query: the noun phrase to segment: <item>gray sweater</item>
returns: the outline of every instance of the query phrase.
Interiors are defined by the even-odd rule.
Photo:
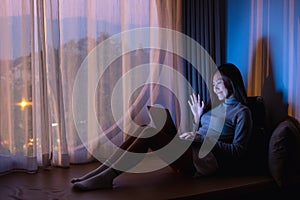
[[[225,99],[225,101],[216,107],[209,111],[203,114],[200,120],[200,124],[197,133],[205,137],[207,135],[208,131],[213,132],[218,132],[218,127],[221,123],[221,132],[217,142],[214,147],[212,151],[216,158],[220,167],[228,165],[228,163],[233,164],[241,159],[245,156],[247,148],[247,144],[250,138],[252,127],[252,118],[250,109],[232,97],[232,98]]]

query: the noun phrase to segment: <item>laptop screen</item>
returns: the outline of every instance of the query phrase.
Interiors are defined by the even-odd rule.
[[[177,133],[177,129],[174,123],[170,113],[168,109],[166,108],[155,106],[147,106],[148,109],[153,122],[157,129],[161,129],[163,132],[168,133],[176,134]]]

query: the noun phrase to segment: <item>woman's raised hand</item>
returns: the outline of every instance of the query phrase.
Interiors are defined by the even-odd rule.
[[[204,103],[202,100],[200,104],[200,97],[199,93],[196,97],[196,94],[192,93],[194,94],[190,95],[190,100],[188,100],[188,103],[192,112],[192,115],[193,113],[195,123],[199,123],[200,116],[202,115],[204,108]]]

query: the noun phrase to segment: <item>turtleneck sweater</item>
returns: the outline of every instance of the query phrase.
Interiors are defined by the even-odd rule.
[[[205,113],[201,117],[199,127],[196,133],[204,136],[200,138],[210,137],[210,135],[218,135],[218,140],[214,146],[212,151],[216,158],[220,167],[224,162],[237,161],[245,155],[252,128],[252,119],[251,112],[249,108],[238,101],[234,97],[230,97],[216,107]]]

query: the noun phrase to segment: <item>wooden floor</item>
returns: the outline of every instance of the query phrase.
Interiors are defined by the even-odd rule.
[[[73,189],[70,180],[73,177],[77,177],[97,167],[100,163],[92,163],[81,165],[71,165],[68,169],[58,168],[54,168],[46,170],[40,169],[36,174],[29,174],[22,172],[15,172],[0,176],[0,200],[14,199],[35,200],[53,199],[62,200],[84,200],[107,199],[111,200],[116,199],[129,200],[140,199],[146,200],[149,199],[203,199],[226,199],[233,196],[237,199],[250,195],[254,190],[253,188],[265,189],[270,186],[270,177],[264,177],[203,177],[196,179],[191,177],[187,177],[173,171],[168,167],[152,172],[140,174],[130,173],[124,173],[115,179],[114,185],[114,189],[98,190],[86,192],[79,192]]]

